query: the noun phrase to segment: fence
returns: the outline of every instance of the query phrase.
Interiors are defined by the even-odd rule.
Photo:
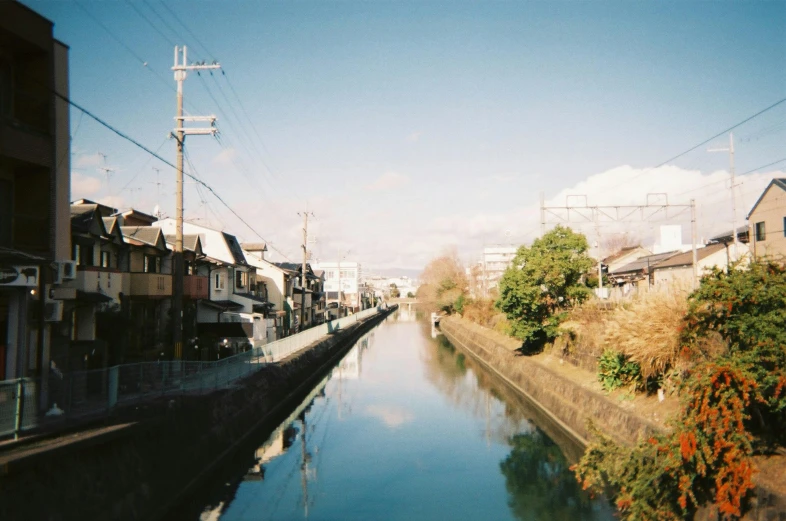
[[[201,394],[228,387],[238,380],[258,370],[266,364],[277,362],[300,351],[325,336],[378,313],[381,308],[373,308],[328,322],[236,355],[212,362],[192,361],[167,361],[126,364],[90,371],[81,371],[62,374],[52,372],[45,378],[22,378],[0,382],[0,437],[19,434],[37,428],[44,428],[75,419],[106,414],[119,405],[141,402],[163,396],[185,394]]]

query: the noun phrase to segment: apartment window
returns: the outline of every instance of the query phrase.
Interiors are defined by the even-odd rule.
[[[765,222],[759,222],[755,224],[755,240],[758,242],[765,241],[766,235]]]
[[[111,268],[110,252],[106,251],[101,251],[100,264],[101,267],[106,268]]]
[[[214,289],[219,290],[223,290],[224,288],[224,281],[223,274],[219,273],[215,273],[214,276]]]
[[[144,255],[144,273],[161,273],[161,258],[153,255]]]

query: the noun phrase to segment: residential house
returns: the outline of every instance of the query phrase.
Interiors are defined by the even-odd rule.
[[[227,356],[267,342],[267,325],[266,320],[267,302],[264,296],[265,288],[256,284],[255,270],[247,261],[237,238],[233,235],[206,227],[187,222],[183,224],[184,235],[198,235],[204,256],[201,261],[210,265],[202,273],[209,274],[208,298],[197,301],[197,327],[199,336],[210,338],[206,344],[216,341],[221,345],[217,356]],[[169,235],[176,234],[176,220],[169,218],[152,223]],[[212,353],[213,347],[211,343],[206,351]]]
[[[73,290],[73,294],[64,303],[63,327],[51,336],[53,344],[60,344],[59,349],[53,349],[52,358],[60,369],[66,371],[102,368],[122,362],[127,345],[128,332],[127,328],[128,298],[130,287],[128,249],[116,218],[110,216],[115,209],[87,200],[80,200],[71,205],[72,258],[76,265],[76,276],[74,280],[62,281],[59,291]]]
[[[294,287],[298,272],[286,269],[265,260],[261,251],[244,251],[248,263],[255,268],[257,284],[265,288],[268,307],[267,317],[272,320],[271,326],[275,333],[273,339],[277,339],[291,334],[294,330]]]
[[[652,255],[651,251],[640,246],[633,246],[620,249],[619,251],[602,259],[602,264],[607,267],[607,272],[612,273],[616,272],[622,267],[635,261],[640,258],[648,255]]]
[[[53,23],[16,1],[0,1],[0,378],[31,377],[48,373],[51,333],[62,317],[62,302],[49,298],[52,283],[59,282],[60,266],[66,264],[70,267],[70,221],[69,210],[70,176],[69,110],[67,102],[52,93],[57,92],[68,98],[68,47],[53,38]],[[46,391],[41,390],[39,406],[46,407]]]
[[[182,332],[187,346],[198,349],[197,342],[198,337],[197,328],[198,303],[209,298],[210,267],[211,263],[206,261],[199,235],[193,234],[183,235],[183,256],[184,272],[183,281]],[[174,250],[177,236],[166,234],[165,240],[169,249]],[[191,349],[186,349],[184,353],[184,359],[199,358]]]
[[[613,270],[609,269],[608,276],[615,288],[611,295],[613,299],[620,298],[626,298],[640,290],[646,290],[654,284],[654,280],[652,274],[652,268],[660,262],[670,258],[680,253],[679,251],[668,252],[642,256]]]
[[[786,257],[786,178],[775,178],[770,182],[752,208],[747,217],[750,227],[750,234],[753,238],[751,251],[755,258],[768,258],[782,262]]]
[[[121,226],[120,230],[129,248],[129,347],[125,357],[125,362],[171,358],[172,342],[171,320],[169,316],[172,293],[172,262],[171,251],[160,228],[153,226]]]
[[[694,283],[693,262],[693,251],[681,253],[658,262],[652,267],[653,279],[656,288],[680,288],[688,290],[692,288]],[[721,243],[715,243],[696,249],[697,267],[697,273],[699,277],[707,273],[714,267],[725,269],[734,261],[729,252],[729,245]],[[741,250],[737,258],[743,261],[747,261],[748,255]]]
[[[325,309],[326,301],[324,291],[324,272],[320,275],[316,275],[310,264],[306,263],[306,288],[301,287],[302,264],[298,263],[281,262],[275,264],[281,269],[290,273],[293,278],[293,307],[295,311],[295,322],[298,326],[298,330],[303,330],[325,321]],[[301,315],[305,318],[305,322],[301,323]],[[303,313],[299,310],[305,305]]]

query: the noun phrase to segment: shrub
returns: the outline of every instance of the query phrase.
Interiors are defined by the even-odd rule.
[[[643,386],[643,381],[641,369],[638,363],[632,361],[625,354],[609,349],[603,352],[598,361],[598,378],[604,390],[609,391],[629,386],[633,386],[639,388]]]

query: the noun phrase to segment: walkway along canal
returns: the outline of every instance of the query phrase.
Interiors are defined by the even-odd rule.
[[[401,309],[360,339],[336,366],[287,417],[241,449],[175,509],[182,521],[302,519],[469,520],[601,520],[614,518],[605,498],[591,499],[583,493],[568,467],[582,451],[579,445],[504,384],[452,347],[443,335],[431,339],[428,320],[416,321],[414,314]]]

